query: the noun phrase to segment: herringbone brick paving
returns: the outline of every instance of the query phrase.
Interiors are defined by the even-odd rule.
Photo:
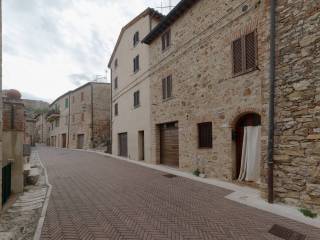
[[[307,235],[307,239],[320,239],[320,229],[315,228],[231,201],[224,198],[231,191],[179,177],[173,178],[166,178],[162,172],[92,153],[39,147],[39,153],[41,158],[48,170],[49,180],[53,187],[42,233],[41,239],[45,240],[68,239],[142,239],[146,240],[179,239],[234,239],[238,240],[247,239],[257,240],[264,239],[280,239],[268,233],[273,224],[278,224],[289,228]]]

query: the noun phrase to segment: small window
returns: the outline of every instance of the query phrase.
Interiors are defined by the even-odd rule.
[[[207,122],[203,123],[199,123],[198,126],[198,147],[201,148],[212,148],[212,123],[210,122]]]
[[[114,112],[115,116],[118,116],[118,104],[117,102],[114,106]]]
[[[114,80],[114,89],[117,89],[118,87],[118,78],[117,76]]]
[[[163,100],[168,99],[172,97],[172,77],[171,75],[163,79],[162,80],[162,84]]]
[[[75,98],[76,97],[72,96],[72,103],[75,103]]]
[[[139,41],[139,32],[135,32],[133,39],[133,45],[134,47],[138,45]]]
[[[135,92],[134,93],[134,107],[136,108],[140,106],[140,93],[141,92],[137,91]]]
[[[116,69],[118,66],[118,59],[115,59],[114,66]]]
[[[162,51],[163,51],[170,47],[171,43],[171,31],[169,30],[167,31],[163,34],[161,38],[162,40]]]
[[[59,127],[60,123],[60,121],[58,120],[55,121],[55,126],[58,127]]]
[[[232,42],[233,68],[233,75],[236,76],[253,71],[253,70],[257,69],[257,33],[258,32],[254,31],[250,33],[245,35],[244,35],[237,39]]]
[[[84,101],[84,92],[81,92],[81,101]]]
[[[85,116],[84,113],[81,113],[81,121],[84,121],[85,120]]]
[[[69,106],[69,99],[67,97],[65,100],[65,108],[68,108]]]
[[[134,70],[133,68],[134,72],[135,73],[139,71],[139,55],[137,55],[133,60],[133,66]]]

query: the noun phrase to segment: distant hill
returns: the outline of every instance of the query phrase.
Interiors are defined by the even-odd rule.
[[[39,100],[34,100],[24,99],[22,100],[25,106],[26,112],[28,117],[32,117],[32,118],[36,116],[36,115],[40,113],[47,112],[49,108],[49,103]]]

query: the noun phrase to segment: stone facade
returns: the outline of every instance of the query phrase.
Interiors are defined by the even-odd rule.
[[[278,199],[287,203],[292,203],[300,206],[313,208],[320,213],[320,70],[320,20],[320,4],[318,0],[305,1],[301,0],[291,1],[286,0],[284,1],[278,1],[277,16],[277,44],[276,95],[276,113],[275,120],[276,124],[275,141],[275,153],[274,157],[275,165],[275,194]]]
[[[25,109],[22,100],[18,98],[13,98],[7,97],[3,99],[3,127],[2,138],[3,142],[2,161],[2,167],[7,167],[5,166],[11,165],[11,193],[19,193],[23,191],[24,184],[23,179],[23,167],[25,162],[23,155],[23,148],[25,133]]]
[[[236,1],[217,1],[201,0],[194,3],[192,7],[179,16],[170,26],[172,44],[166,51],[162,51],[161,46],[162,39],[158,36],[149,42],[151,50],[150,56],[151,66],[149,72],[151,81],[152,163],[160,164],[160,123],[178,122],[179,148],[179,168],[188,171],[194,171],[202,161],[203,170],[208,176],[228,180],[235,179],[236,144],[233,140],[233,131],[239,118],[248,113],[260,114],[261,120],[261,157],[260,172],[261,177],[259,185],[263,197],[266,197],[269,90],[269,55],[270,1],[245,1],[240,4]],[[276,200],[310,208],[319,212],[320,201],[320,120],[319,116],[320,108],[320,75],[318,70],[320,63],[319,50],[320,39],[319,30],[320,6],[318,1],[279,1],[277,8],[276,100],[274,162],[274,189]],[[232,41],[253,30],[257,31],[258,68],[254,71],[235,77],[232,73]],[[198,149],[198,137],[197,124],[203,122],[212,122],[213,147],[208,149]],[[162,97],[162,79],[169,75],[172,75],[172,98],[164,101]]]
[[[43,144],[50,145],[49,132],[50,125],[46,117],[47,117],[47,113],[40,113],[35,119],[36,123],[35,124],[35,142],[38,143]]]
[[[226,180],[233,180],[235,176],[235,144],[232,139],[232,132],[238,119],[248,113],[255,113],[260,115],[262,124],[261,179],[263,188],[265,180],[264,167],[266,159],[267,133],[267,107],[265,101],[268,84],[268,11],[268,6],[265,2],[249,1],[239,5],[237,1],[232,2],[203,0],[197,3],[170,26],[172,45],[164,53],[161,48],[161,38],[157,38],[151,45],[151,66],[150,70],[151,87],[152,145],[152,163],[160,163],[159,144],[159,124],[178,121],[179,131],[179,168],[188,171],[192,171],[199,167],[199,159],[205,162],[203,171],[210,177],[215,177]],[[258,68],[254,71],[234,78],[232,71],[232,41],[244,34],[257,30],[258,42]],[[206,149],[198,149],[198,140],[197,123],[212,122],[213,147]],[[172,98],[164,101],[162,97],[162,79],[168,75],[172,75]],[[247,9],[243,11],[245,4]]]
[[[84,148],[84,149],[101,147],[106,148],[110,147],[106,145],[110,142],[110,123],[111,93],[111,85],[106,83],[90,82],[72,91],[68,92],[53,102],[50,106],[47,120],[50,122],[49,131],[50,146],[66,148]]]

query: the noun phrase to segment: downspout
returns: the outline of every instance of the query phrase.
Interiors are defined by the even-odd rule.
[[[110,65],[110,81],[111,85],[110,96],[110,112],[109,110],[110,116],[110,128],[109,135],[110,145],[109,143],[110,150],[108,149],[110,154],[112,154],[113,138],[113,78],[112,69]],[[106,76],[107,74],[107,69],[106,71]]]
[[[91,83],[91,146],[92,148],[96,147],[94,145],[94,124],[93,120],[94,122],[94,117],[93,102],[94,102],[93,99],[93,83]]]
[[[269,93],[270,91],[269,102],[269,120],[268,143],[268,202],[273,204],[274,200],[274,178],[273,173],[274,163],[273,159],[274,143],[274,123],[275,101],[275,70],[276,36],[276,0],[271,0],[270,13],[270,67],[269,71],[270,79],[270,86]]]
[[[71,111],[71,102],[70,100],[71,94],[69,94],[68,102],[69,106],[68,104],[69,109],[68,110],[68,135],[67,144],[67,148],[69,148],[70,136],[70,121],[71,115],[70,117]]]

